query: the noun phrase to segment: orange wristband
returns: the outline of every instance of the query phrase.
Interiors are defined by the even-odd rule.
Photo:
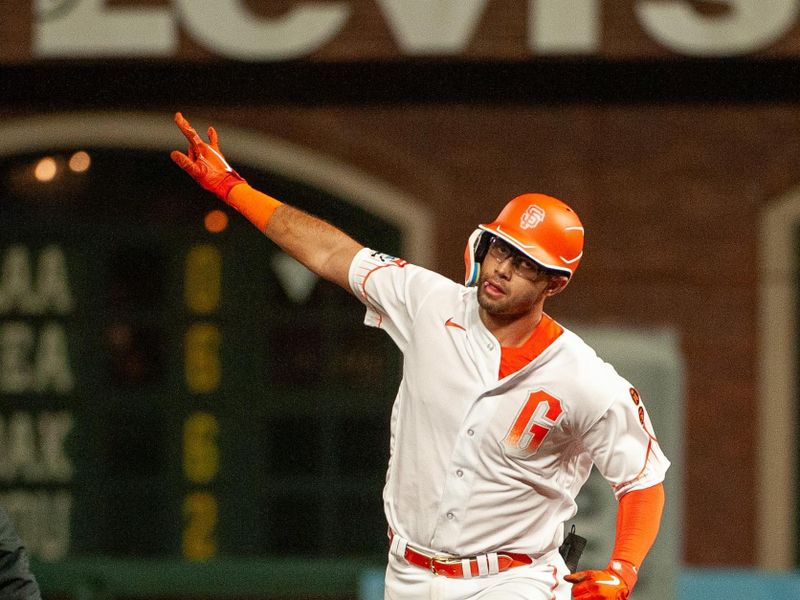
[[[649,488],[630,492],[621,498],[618,509],[616,539],[614,548],[611,555],[613,560],[626,561],[638,569],[641,565],[647,553],[657,537],[665,499],[663,484],[658,484]]]
[[[275,210],[283,203],[253,188],[248,184],[243,182],[232,187],[229,192],[225,201],[244,216],[260,230],[263,234],[266,230],[266,227]]]

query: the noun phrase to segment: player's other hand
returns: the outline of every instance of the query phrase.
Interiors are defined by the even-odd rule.
[[[172,160],[186,172],[205,189],[214,193],[221,199],[226,201],[229,192],[234,186],[245,182],[243,178],[230,167],[219,149],[217,133],[213,127],[209,127],[208,132],[209,143],[204,142],[179,111],[175,116],[175,122],[189,142],[188,155],[178,151],[173,151],[170,156]]]
[[[606,569],[598,570],[580,571],[566,576],[565,580],[573,584],[572,595],[575,600],[627,600],[637,580],[637,575],[635,567],[626,561],[613,560]]]

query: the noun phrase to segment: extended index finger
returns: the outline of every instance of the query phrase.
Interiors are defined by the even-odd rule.
[[[174,119],[176,124],[190,143],[195,144],[201,144],[202,140],[195,129],[191,127],[190,123],[183,116],[180,112],[177,112]]]

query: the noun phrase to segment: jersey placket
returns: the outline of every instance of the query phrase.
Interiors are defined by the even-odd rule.
[[[480,447],[497,407],[491,396],[498,383],[497,374],[500,358],[500,344],[479,322],[476,306],[472,312],[468,310],[465,342],[468,353],[479,367],[479,373],[485,391],[475,398],[466,412],[453,448],[440,500],[435,529],[430,543],[431,547],[440,548],[444,551],[455,553],[462,528],[468,526],[467,513],[475,479],[475,467],[481,459]]]

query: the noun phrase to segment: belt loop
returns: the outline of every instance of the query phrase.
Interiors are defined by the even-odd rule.
[[[399,558],[405,559],[405,553],[408,543],[406,539],[394,533],[391,543],[390,548],[390,552],[394,555]]]
[[[489,574],[492,575],[498,574],[500,572],[499,565],[498,556],[496,552],[492,552],[487,555],[488,560]]]
[[[468,558],[461,559],[462,575],[464,579],[472,578],[471,563],[473,562]]]
[[[489,572],[488,560],[486,555],[480,555],[475,557],[478,567],[478,573],[480,577],[488,576]]]

